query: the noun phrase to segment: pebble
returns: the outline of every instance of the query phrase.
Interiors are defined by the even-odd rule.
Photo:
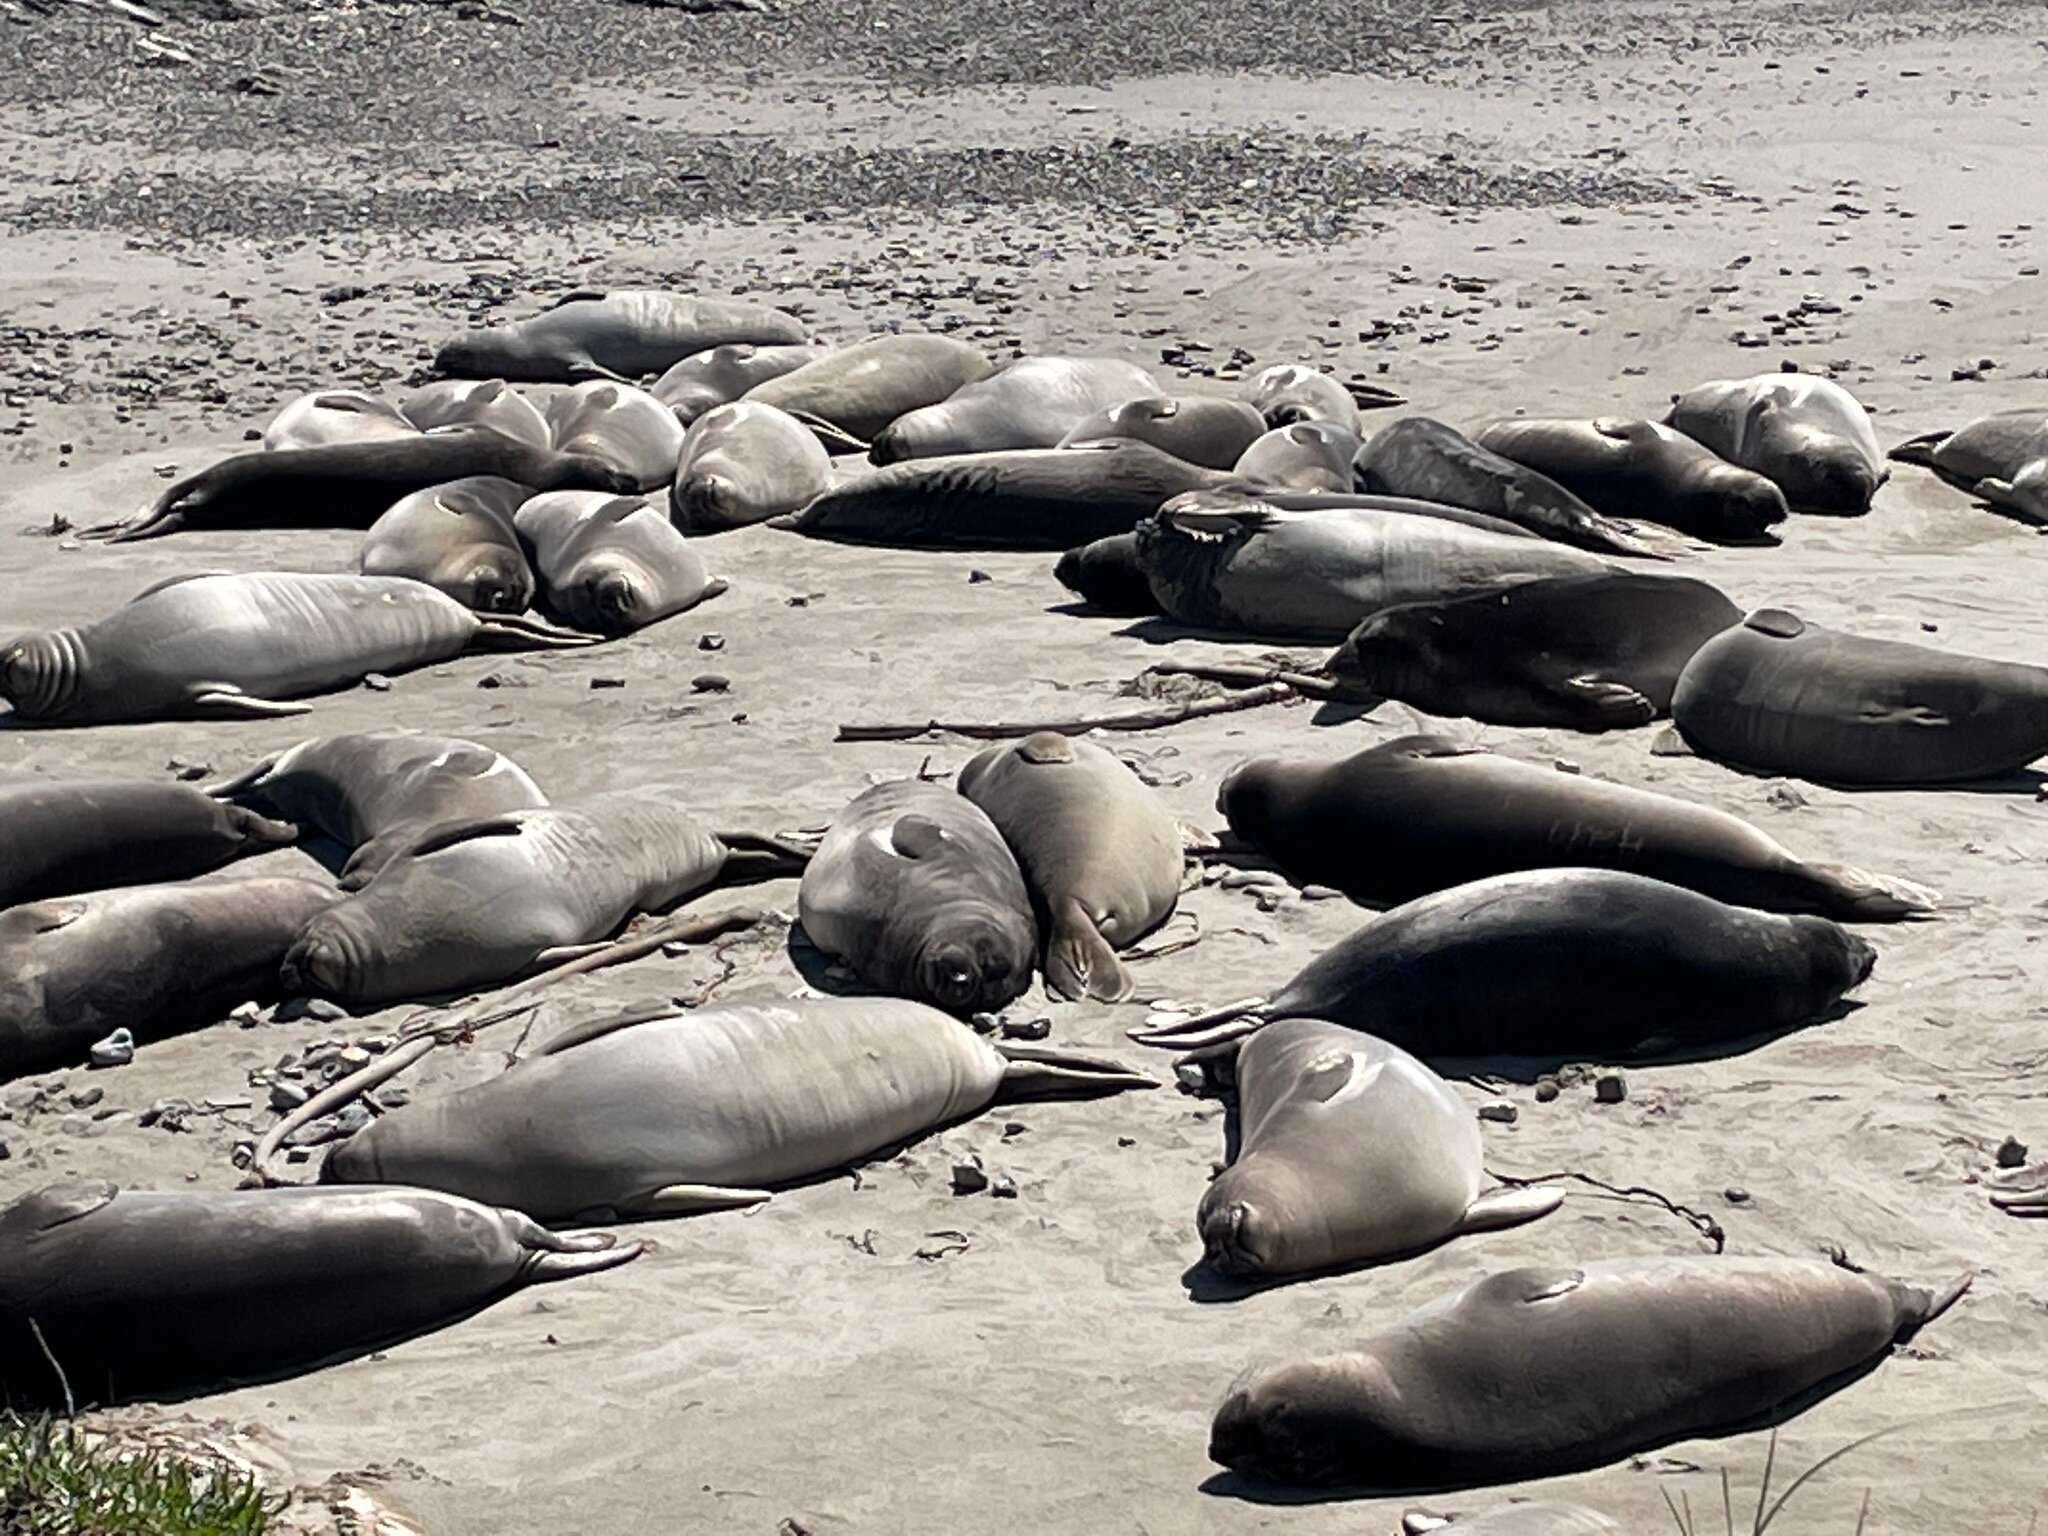
[[[1481,1120],[1512,1125],[1518,1118],[1518,1108],[1508,1101],[1499,1101],[1479,1106],[1478,1115]]]
[[[1246,889],[1277,888],[1285,886],[1285,878],[1276,872],[1264,870],[1236,870],[1223,875],[1217,883],[1225,890]]]
[[[1177,1084],[1183,1092],[1200,1095],[1204,1090],[1206,1085],[1206,1076],[1200,1064],[1191,1062],[1176,1063],[1175,1070]]]
[[[1610,1072],[1599,1075],[1594,1084],[1594,1096],[1597,1102],[1605,1104],[1615,1104],[1625,1101],[1628,1095],[1626,1078],[1620,1072]]]
[[[1751,1199],[1751,1195],[1746,1189],[1732,1185],[1723,1191],[1724,1198],[1728,1203],[1738,1205],[1747,1204]]]
[[[307,1090],[290,1081],[281,1080],[270,1083],[268,1094],[268,1102],[271,1109],[281,1113],[286,1113],[303,1105],[309,1097]]]
[[[135,1053],[135,1041],[130,1030],[124,1027],[115,1030],[108,1036],[92,1045],[89,1051],[90,1065],[97,1068],[108,1068],[125,1065],[132,1061]]]
[[[951,1173],[952,1191],[957,1196],[979,1193],[989,1188],[990,1181],[985,1173],[976,1163],[963,1162],[954,1164]]]
[[[707,632],[700,635],[697,643],[700,650],[708,652],[714,652],[723,651],[725,644],[725,639],[721,633],[715,632]]]
[[[1051,1022],[1049,1018],[1041,1017],[1027,1020],[1002,1019],[1000,1026],[1001,1035],[1005,1038],[1028,1041],[1039,1041],[1048,1038],[1051,1031]]]
[[[2021,1167],[2027,1162],[2029,1155],[2029,1147],[2009,1135],[1997,1150],[1996,1157],[1997,1167],[2009,1169]]]
[[[1018,1188],[1009,1176],[998,1176],[989,1184],[989,1192],[992,1197],[1002,1199],[1018,1199]]]
[[[75,1091],[71,1094],[70,1101],[74,1109],[88,1109],[101,1103],[105,1096],[103,1088],[95,1086],[90,1088]]]
[[[1299,893],[1302,900],[1317,902],[1344,898],[1343,892],[1333,887],[1317,884],[1303,886]]]
[[[331,1022],[349,1017],[347,1010],[331,1000],[319,998],[291,998],[280,1004],[271,1016],[275,1024],[306,1021]]]
[[[614,689],[623,689],[626,685],[626,679],[622,677],[605,675],[592,677],[589,681],[589,688],[593,690]]]
[[[366,673],[363,679],[363,685],[367,690],[382,692],[391,690],[393,680],[387,675],[376,672]]]
[[[731,686],[730,679],[722,674],[706,673],[693,677],[690,682],[691,691],[699,693],[727,693]]]

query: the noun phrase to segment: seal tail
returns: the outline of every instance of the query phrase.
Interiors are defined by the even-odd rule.
[[[1254,1033],[1268,1022],[1261,1011],[1267,1006],[1268,998],[1256,997],[1240,1000],[1217,1010],[1172,1024],[1127,1031],[1128,1037],[1140,1044],[1171,1049],[1199,1050],[1233,1041]]]
[[[1135,990],[1135,981],[1079,902],[1069,900],[1052,916],[1052,933],[1044,955],[1043,968],[1047,989],[1069,1001],[1087,998],[1112,1004],[1127,1000]]]
[[[1934,468],[1934,452],[1954,434],[1950,430],[1941,430],[1923,434],[1907,439],[1889,450],[1887,457],[1892,461],[1925,467]]]
[[[470,642],[470,649],[485,650],[567,649],[601,644],[604,637],[561,628],[541,621],[513,615],[478,614],[478,628]]]
[[[1107,1059],[1004,1042],[993,1044],[1008,1063],[997,1093],[1001,1101],[1041,1098],[1083,1097],[1160,1086],[1152,1079]]]
[[[1817,864],[1805,866],[1807,872],[1824,890],[1832,916],[1853,920],[1892,921],[1933,916],[1940,898],[1938,892],[1915,883],[1840,864]]]

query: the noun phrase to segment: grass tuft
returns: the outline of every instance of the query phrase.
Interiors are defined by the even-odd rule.
[[[222,1465],[207,1465],[160,1449],[122,1450],[95,1441],[71,1423],[48,1415],[0,1414],[0,1532],[8,1536],[263,1536],[274,1511],[251,1476]]]

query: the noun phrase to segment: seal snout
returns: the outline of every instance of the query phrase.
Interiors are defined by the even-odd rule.
[[[342,926],[316,918],[295,940],[280,963],[279,978],[286,992],[297,995],[348,996],[359,968],[355,944]]]
[[[906,434],[901,431],[897,425],[892,424],[875,437],[870,445],[869,458],[872,463],[879,466],[885,466],[911,457],[910,446]]]
[[[1213,1418],[1208,1451],[1211,1461],[1235,1471],[1250,1474],[1260,1471],[1262,1446],[1256,1411],[1253,1405],[1249,1385],[1242,1383],[1232,1388]]]
[[[675,521],[684,532],[703,531],[726,528],[733,520],[732,508],[735,500],[735,488],[728,477],[716,474],[701,474],[677,483],[674,496]]]
[[[1207,1263],[1221,1275],[1240,1278],[1262,1275],[1268,1270],[1258,1250],[1263,1224],[1250,1204],[1241,1199],[1204,1202],[1200,1226]]]
[[[1866,981],[1872,973],[1877,959],[1877,952],[1874,946],[1859,935],[1844,929],[1842,935],[1848,979],[1844,990],[1850,990]]]

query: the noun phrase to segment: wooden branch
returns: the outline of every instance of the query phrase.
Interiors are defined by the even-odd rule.
[[[1690,1225],[1719,1253],[1725,1251],[1725,1232],[1717,1220],[1710,1215],[1675,1201],[1655,1189],[1642,1186],[1619,1186],[1575,1170],[1560,1170],[1536,1176],[1511,1175],[1487,1169],[1488,1174],[1502,1184],[1518,1188],[1548,1183],[1563,1179],[1579,1182],[1624,1200],[1654,1204],[1679,1217]]]
[[[1080,736],[1094,730],[1137,731],[1156,729],[1208,716],[1258,707],[1298,696],[1294,687],[1286,682],[1272,681],[1242,692],[1180,703],[1143,711],[1078,719],[1030,722],[944,722],[932,720],[921,723],[844,723],[839,727],[836,741],[851,742],[911,740],[934,731],[984,740],[1019,738],[1043,732]]]

